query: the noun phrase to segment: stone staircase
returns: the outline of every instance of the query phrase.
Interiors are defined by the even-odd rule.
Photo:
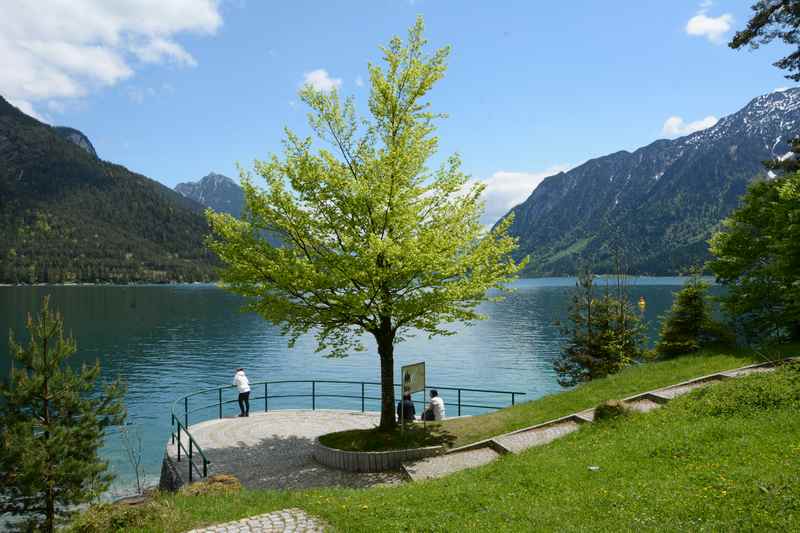
[[[447,453],[412,462],[403,463],[403,471],[410,480],[417,481],[442,477],[461,470],[485,465],[505,454],[512,453],[517,454],[534,447],[544,445],[579,429],[582,424],[594,422],[594,407],[557,419],[514,431],[461,447],[450,450]],[[778,362],[772,361],[750,365],[732,370],[712,374],[632,396],[621,401],[631,409],[639,412],[647,412],[659,408],[673,399],[699,388],[728,379],[736,378],[752,374],[773,371]]]

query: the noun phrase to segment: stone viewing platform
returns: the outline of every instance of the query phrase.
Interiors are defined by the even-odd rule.
[[[229,474],[238,478],[244,487],[251,489],[297,489],[327,486],[366,487],[381,484],[396,484],[402,481],[401,472],[359,473],[340,470],[320,465],[313,457],[316,438],[323,434],[354,429],[368,429],[378,425],[380,413],[332,410],[277,410],[266,412],[253,412],[246,418],[230,417],[205,421],[190,425],[189,432],[208,460],[208,475]],[[178,447],[170,441],[167,445],[160,486],[165,489],[174,489],[188,482],[188,459],[181,450],[181,462],[177,462]],[[194,464],[203,469],[196,450],[193,456]]]

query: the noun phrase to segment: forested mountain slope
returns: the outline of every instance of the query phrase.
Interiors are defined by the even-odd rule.
[[[207,226],[201,206],[155,181],[130,171],[124,167],[98,159],[90,142],[64,138],[77,132],[71,129],[58,131],[24,114],[0,97],[0,282],[67,282],[190,281],[211,279],[214,275],[215,258],[205,247],[203,241]]]

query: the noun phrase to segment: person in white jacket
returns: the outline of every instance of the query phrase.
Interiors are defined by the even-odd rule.
[[[238,402],[240,409],[239,417],[249,417],[249,402],[250,390],[249,381],[245,374],[244,369],[240,367],[236,371],[233,381],[233,385],[237,387],[239,393],[238,398]]]

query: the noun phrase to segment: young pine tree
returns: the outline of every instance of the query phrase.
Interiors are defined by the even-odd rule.
[[[705,344],[711,342],[730,341],[730,335],[726,333],[724,327],[712,319],[710,307],[707,302],[709,285],[696,276],[691,278],[675,296],[671,309],[662,319],[662,323],[659,341],[656,346],[656,354],[661,357],[671,357],[697,351]]]
[[[107,488],[112,476],[106,472],[107,463],[99,459],[97,452],[102,443],[104,427],[122,423],[126,414],[120,399],[124,389],[118,381],[104,387],[103,392],[98,392],[99,364],[83,366],[78,372],[67,365],[67,360],[77,350],[74,339],[64,337],[62,316],[49,310],[49,298],[45,298],[37,320],[28,317],[29,343],[24,347],[16,342],[12,331],[9,344],[14,363],[9,378],[0,384],[0,511],[20,515],[28,521],[31,528],[54,531],[58,516],[67,514],[74,506],[91,500]]]
[[[562,386],[571,386],[615,373],[642,356],[643,333],[644,329],[639,318],[632,309],[623,286],[618,283],[616,296],[612,296],[608,290],[601,294],[596,289],[592,272],[584,271],[579,274],[569,316],[569,323],[562,331],[568,339],[560,358],[555,361],[554,366],[559,382]]]

